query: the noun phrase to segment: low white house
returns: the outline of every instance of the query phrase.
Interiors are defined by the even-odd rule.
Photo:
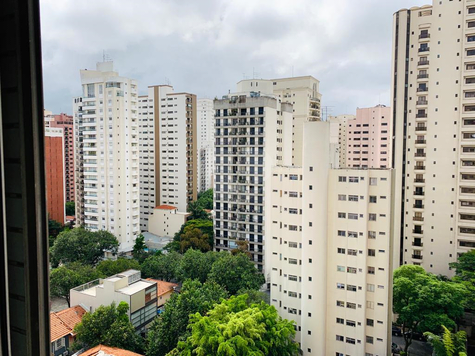
[[[187,218],[190,214],[183,212],[179,212],[177,208],[173,206],[167,205],[160,205],[155,208],[149,218],[149,232],[157,236],[162,237],[173,237],[180,229],[182,225],[186,222]]]

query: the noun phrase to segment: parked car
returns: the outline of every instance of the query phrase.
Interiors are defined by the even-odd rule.
[[[392,328],[392,335],[398,336],[402,336],[402,331],[400,327],[393,325]]]
[[[402,348],[398,345],[396,343],[392,342],[392,354],[394,354],[399,355],[402,350]]]
[[[427,341],[426,337],[422,334],[424,333],[416,332],[412,332],[412,339],[415,340],[423,341]],[[411,334],[411,332],[406,332],[405,335],[410,336]]]

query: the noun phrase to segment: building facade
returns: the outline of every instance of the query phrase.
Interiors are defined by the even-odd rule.
[[[149,217],[148,228],[148,232],[149,232],[160,237],[168,237],[173,238],[176,233],[180,231],[182,225],[186,223],[187,217],[191,214],[187,213],[178,211],[176,207],[168,205],[160,205],[155,208],[152,213]]]
[[[392,135],[391,108],[383,105],[376,105],[378,106],[367,108],[357,108],[356,113],[356,117],[347,121],[346,150],[347,161],[344,167],[363,168],[391,168],[392,164]]]
[[[95,280],[74,288],[70,290],[70,300],[72,305],[80,305],[86,307],[87,311],[93,313],[99,306],[107,306],[114,302],[117,306],[121,301],[126,302],[129,306],[128,314],[131,322],[137,331],[144,331],[157,315],[157,283],[153,281],[141,279],[141,272],[136,270],[128,270],[118,274],[114,275],[104,279]]]
[[[45,112],[45,127],[56,128],[62,128],[64,136],[64,166],[65,184],[66,202],[75,201],[75,195],[74,188],[75,190],[74,177],[74,134],[73,130],[74,126],[74,121],[72,116],[62,113],[58,115],[54,115],[50,112]]]
[[[336,153],[338,156],[339,167],[346,167],[347,155],[346,143],[347,141],[347,121],[353,119],[357,116],[353,115],[344,114],[344,115],[333,116],[329,116],[328,120],[330,123],[330,144],[337,144]]]
[[[214,118],[213,99],[198,99],[198,138],[198,188],[199,192],[205,191],[213,187],[214,165]]]
[[[399,238],[400,255],[396,256],[401,264],[416,264],[435,274],[452,275],[448,264],[455,261],[458,255],[475,247],[475,115],[475,25],[475,4],[468,0],[460,1],[434,1],[433,5],[400,10],[394,14],[392,72],[392,90],[394,131],[393,160],[397,175],[395,198],[395,233]]]
[[[64,132],[62,128],[50,128],[48,126],[45,130],[45,162],[46,184],[46,196],[49,219],[54,220],[62,224],[66,222],[65,205],[66,201],[65,196],[65,165],[64,136]]]
[[[303,165],[299,167],[278,166],[273,169],[271,203],[272,237],[266,246],[271,264],[270,278],[271,304],[275,306],[282,317],[296,321],[296,338],[304,355],[388,355],[391,344],[391,247],[391,204],[392,170],[373,170],[331,169],[330,154],[330,122],[309,122],[304,124],[303,151]]]
[[[77,223],[93,231],[108,230],[117,237],[120,243],[119,252],[131,251],[136,237],[140,232],[139,220],[140,216],[139,205],[139,146],[137,94],[137,81],[122,77],[114,71],[112,62],[97,63],[96,70],[80,70],[83,92],[83,96],[74,99],[75,140],[76,216]]]
[[[254,261],[260,270],[264,270],[264,264],[266,231],[270,231],[270,221],[264,218],[266,213],[270,208],[270,199],[264,198],[270,196],[271,190],[269,183],[272,175],[272,167],[276,165],[291,165],[292,104],[282,102],[273,93],[273,81],[263,80],[249,80],[238,83],[237,93],[224,96],[214,102],[215,116],[215,148],[216,161],[214,189],[214,200],[215,222],[214,226],[216,251],[231,250],[237,247],[237,240],[247,241]],[[249,88],[255,88],[260,91],[245,91]]]
[[[186,212],[188,203],[197,199],[198,187],[198,172],[197,107],[197,100],[195,94],[183,93],[175,93],[172,87],[167,85],[149,86],[148,95],[139,97],[140,147],[140,179],[141,187],[140,191],[141,231],[147,231],[149,217],[155,207],[159,205],[172,205],[177,207],[179,211]]]

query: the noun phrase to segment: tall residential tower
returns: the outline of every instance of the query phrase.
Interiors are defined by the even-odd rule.
[[[136,237],[140,233],[139,218],[139,135],[138,131],[137,82],[121,76],[113,69],[113,62],[97,63],[97,70],[80,70],[83,92],[82,96],[74,99],[74,108],[76,156],[75,166],[76,172],[76,217],[78,224],[83,224],[89,230],[108,230],[116,236],[120,243],[119,251],[124,252],[131,251]]]

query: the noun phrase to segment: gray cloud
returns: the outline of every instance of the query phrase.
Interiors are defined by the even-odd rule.
[[[235,84],[245,76],[268,78],[294,75],[312,75],[320,80],[324,106],[331,106],[332,114],[355,113],[355,108],[389,103],[390,83],[392,25],[393,13],[401,8],[424,5],[425,0],[295,0],[291,1],[273,0],[179,0],[138,0],[134,1],[116,0],[77,1],[69,0],[41,0],[45,107],[52,111],[72,113],[72,97],[80,95],[79,69],[94,68],[96,62],[102,60],[103,49],[110,55],[121,75],[137,79],[142,93],[148,85],[165,83],[168,79],[176,90],[190,92],[209,97],[220,96],[235,88]]]

